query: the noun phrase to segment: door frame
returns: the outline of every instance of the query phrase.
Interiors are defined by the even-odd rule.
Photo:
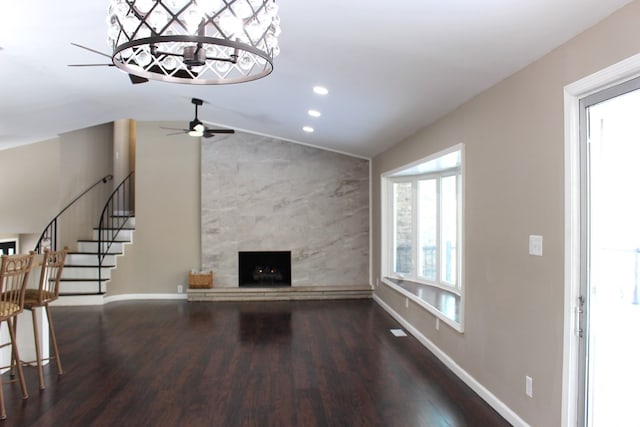
[[[565,221],[564,228],[564,296],[563,309],[564,315],[563,338],[562,408],[562,427],[578,426],[578,399],[580,391],[578,386],[579,370],[579,339],[577,335],[578,297],[580,296],[582,227],[581,222],[581,174],[580,141],[580,100],[595,93],[640,76],[640,53],[629,58],[570,84],[564,87],[564,128],[565,133],[564,152],[564,178],[565,184],[564,217]]]

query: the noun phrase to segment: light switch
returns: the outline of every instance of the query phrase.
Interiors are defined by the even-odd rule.
[[[543,236],[537,235],[530,235],[529,238],[529,254],[531,255],[538,256],[542,256],[543,254]]]

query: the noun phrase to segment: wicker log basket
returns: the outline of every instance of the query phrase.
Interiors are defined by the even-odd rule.
[[[189,272],[189,288],[198,289],[204,289],[213,287],[213,272],[211,271],[207,273],[199,273]]]

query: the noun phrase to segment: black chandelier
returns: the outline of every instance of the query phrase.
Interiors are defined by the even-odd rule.
[[[267,76],[273,69],[273,58],[279,54],[278,37],[280,33],[280,21],[275,0],[110,0],[108,19],[108,35],[114,65],[127,73],[145,78],[175,83],[211,85],[247,82]]]

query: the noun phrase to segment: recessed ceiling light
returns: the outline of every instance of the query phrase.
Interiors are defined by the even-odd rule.
[[[322,86],[315,86],[313,89],[314,92],[319,95],[327,95],[328,93],[328,89]]]
[[[310,133],[314,132],[314,128],[309,126],[304,126],[303,128],[303,132],[304,131],[308,133]]]
[[[316,118],[321,116],[321,113],[319,111],[311,109],[312,110],[308,110],[308,115],[312,117],[316,117]]]

